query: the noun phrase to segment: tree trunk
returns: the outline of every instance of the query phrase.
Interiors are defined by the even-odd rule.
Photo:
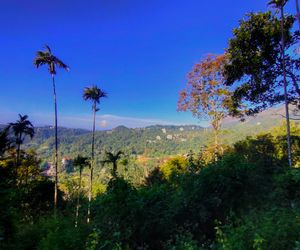
[[[80,167],[79,186],[77,199],[76,212],[76,216],[75,227],[79,226],[78,225],[79,210],[80,200],[81,185],[82,179],[82,169],[80,165]]]
[[[223,149],[219,144],[219,133],[221,126],[222,118],[223,120],[222,116],[218,116],[220,115],[214,117],[212,124],[214,136],[214,147],[215,161],[219,160],[218,159],[219,151],[219,149],[222,150],[221,154],[223,154]]]
[[[113,169],[112,174],[115,179],[117,176],[117,163],[115,162],[113,162]]]
[[[298,22],[299,30],[300,32],[300,20],[299,5],[298,0],[296,0],[296,14]]]
[[[56,215],[57,204],[58,186],[58,137],[57,120],[57,105],[56,94],[56,90],[54,74],[52,74],[53,89],[54,99],[55,118],[55,163],[54,161],[55,167],[55,181],[54,198],[54,211]]]
[[[214,131],[214,149],[215,147],[214,151],[216,152],[214,152],[215,156],[215,161],[219,160],[218,159],[218,131],[217,127],[213,127]]]
[[[87,223],[91,222],[90,221],[90,209],[92,196],[92,192],[93,176],[94,158],[94,153],[95,135],[95,128],[96,110],[96,102],[94,102],[93,107],[93,126],[92,143],[92,155],[90,171],[90,185],[89,189],[88,206]]]
[[[288,157],[288,163],[291,168],[292,164],[292,157],[291,150],[290,131],[290,121],[289,117],[288,100],[288,93],[287,86],[286,73],[285,54],[285,47],[284,28],[284,14],[283,5],[281,8],[281,47],[282,67],[283,75],[284,95],[285,102],[286,122],[287,137]]]

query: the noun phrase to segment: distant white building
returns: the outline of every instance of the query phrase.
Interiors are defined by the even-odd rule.
[[[169,134],[167,135],[167,139],[172,140],[173,138],[173,136]]]

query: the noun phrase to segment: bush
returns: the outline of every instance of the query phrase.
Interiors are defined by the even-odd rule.
[[[262,211],[255,211],[245,216],[237,222],[222,227],[223,234],[219,234],[218,243],[215,249],[230,249],[234,250],[259,249],[277,250],[288,249],[294,249],[296,246],[296,242],[300,237],[300,210],[293,210],[289,208],[272,208],[268,211],[264,210]]]
[[[88,234],[88,229],[82,225],[76,228],[75,229],[74,222],[74,218],[57,215],[57,217],[51,216],[46,217],[41,219],[36,223],[32,225],[20,225],[18,231],[15,241],[15,247],[12,249],[29,250],[35,249],[42,250],[80,250],[85,248],[85,240]]]

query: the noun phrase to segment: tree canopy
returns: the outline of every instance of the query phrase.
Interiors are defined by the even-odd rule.
[[[281,43],[281,29],[280,20],[270,12],[251,13],[247,14],[246,18],[240,21],[239,27],[233,30],[233,37],[229,41],[229,45],[227,50],[228,60],[224,68],[225,85],[236,87],[233,96],[233,104],[231,112],[236,115],[239,115],[238,108],[245,105],[247,106],[246,114],[253,114],[283,101],[284,97],[282,89],[283,80],[282,76]],[[288,101],[296,104],[300,96],[299,79],[300,81],[299,69],[300,65],[299,56],[293,52],[294,47],[299,39],[299,31],[293,32],[292,27],[295,20],[293,16],[287,14],[284,24],[284,33],[286,48],[288,52],[285,56],[287,77],[289,82],[288,87]]]
[[[179,96],[178,107],[178,111],[191,111],[193,115],[200,119],[208,119],[213,129],[214,135],[214,150],[217,158],[218,153],[223,151],[219,141],[219,134],[223,119],[230,114],[228,113],[232,108],[232,93],[229,88],[229,87],[224,84],[223,69],[227,59],[226,55],[209,55],[205,57],[198,63],[194,66],[193,70],[188,73],[188,80],[186,88],[180,92]]]

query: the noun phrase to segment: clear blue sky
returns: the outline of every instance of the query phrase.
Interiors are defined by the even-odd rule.
[[[35,51],[43,49],[43,44],[48,44],[56,55],[71,67],[71,72],[57,71],[57,88],[60,126],[90,128],[91,124],[91,105],[82,99],[82,91],[85,86],[96,84],[107,92],[109,97],[102,102],[97,123],[98,129],[109,128],[120,124],[135,127],[158,123],[189,124],[199,122],[189,114],[176,112],[178,92],[184,87],[187,73],[202,56],[208,53],[222,53],[226,47],[233,28],[237,26],[239,21],[247,12],[267,10],[266,1],[258,0],[213,0],[209,1],[193,0],[84,0],[0,0],[1,43],[0,78],[0,123],[5,123],[16,119],[18,113],[29,115],[35,125],[53,124],[53,101],[51,80],[46,68],[37,70],[33,66]],[[290,2],[288,7],[292,12],[294,1]]]

